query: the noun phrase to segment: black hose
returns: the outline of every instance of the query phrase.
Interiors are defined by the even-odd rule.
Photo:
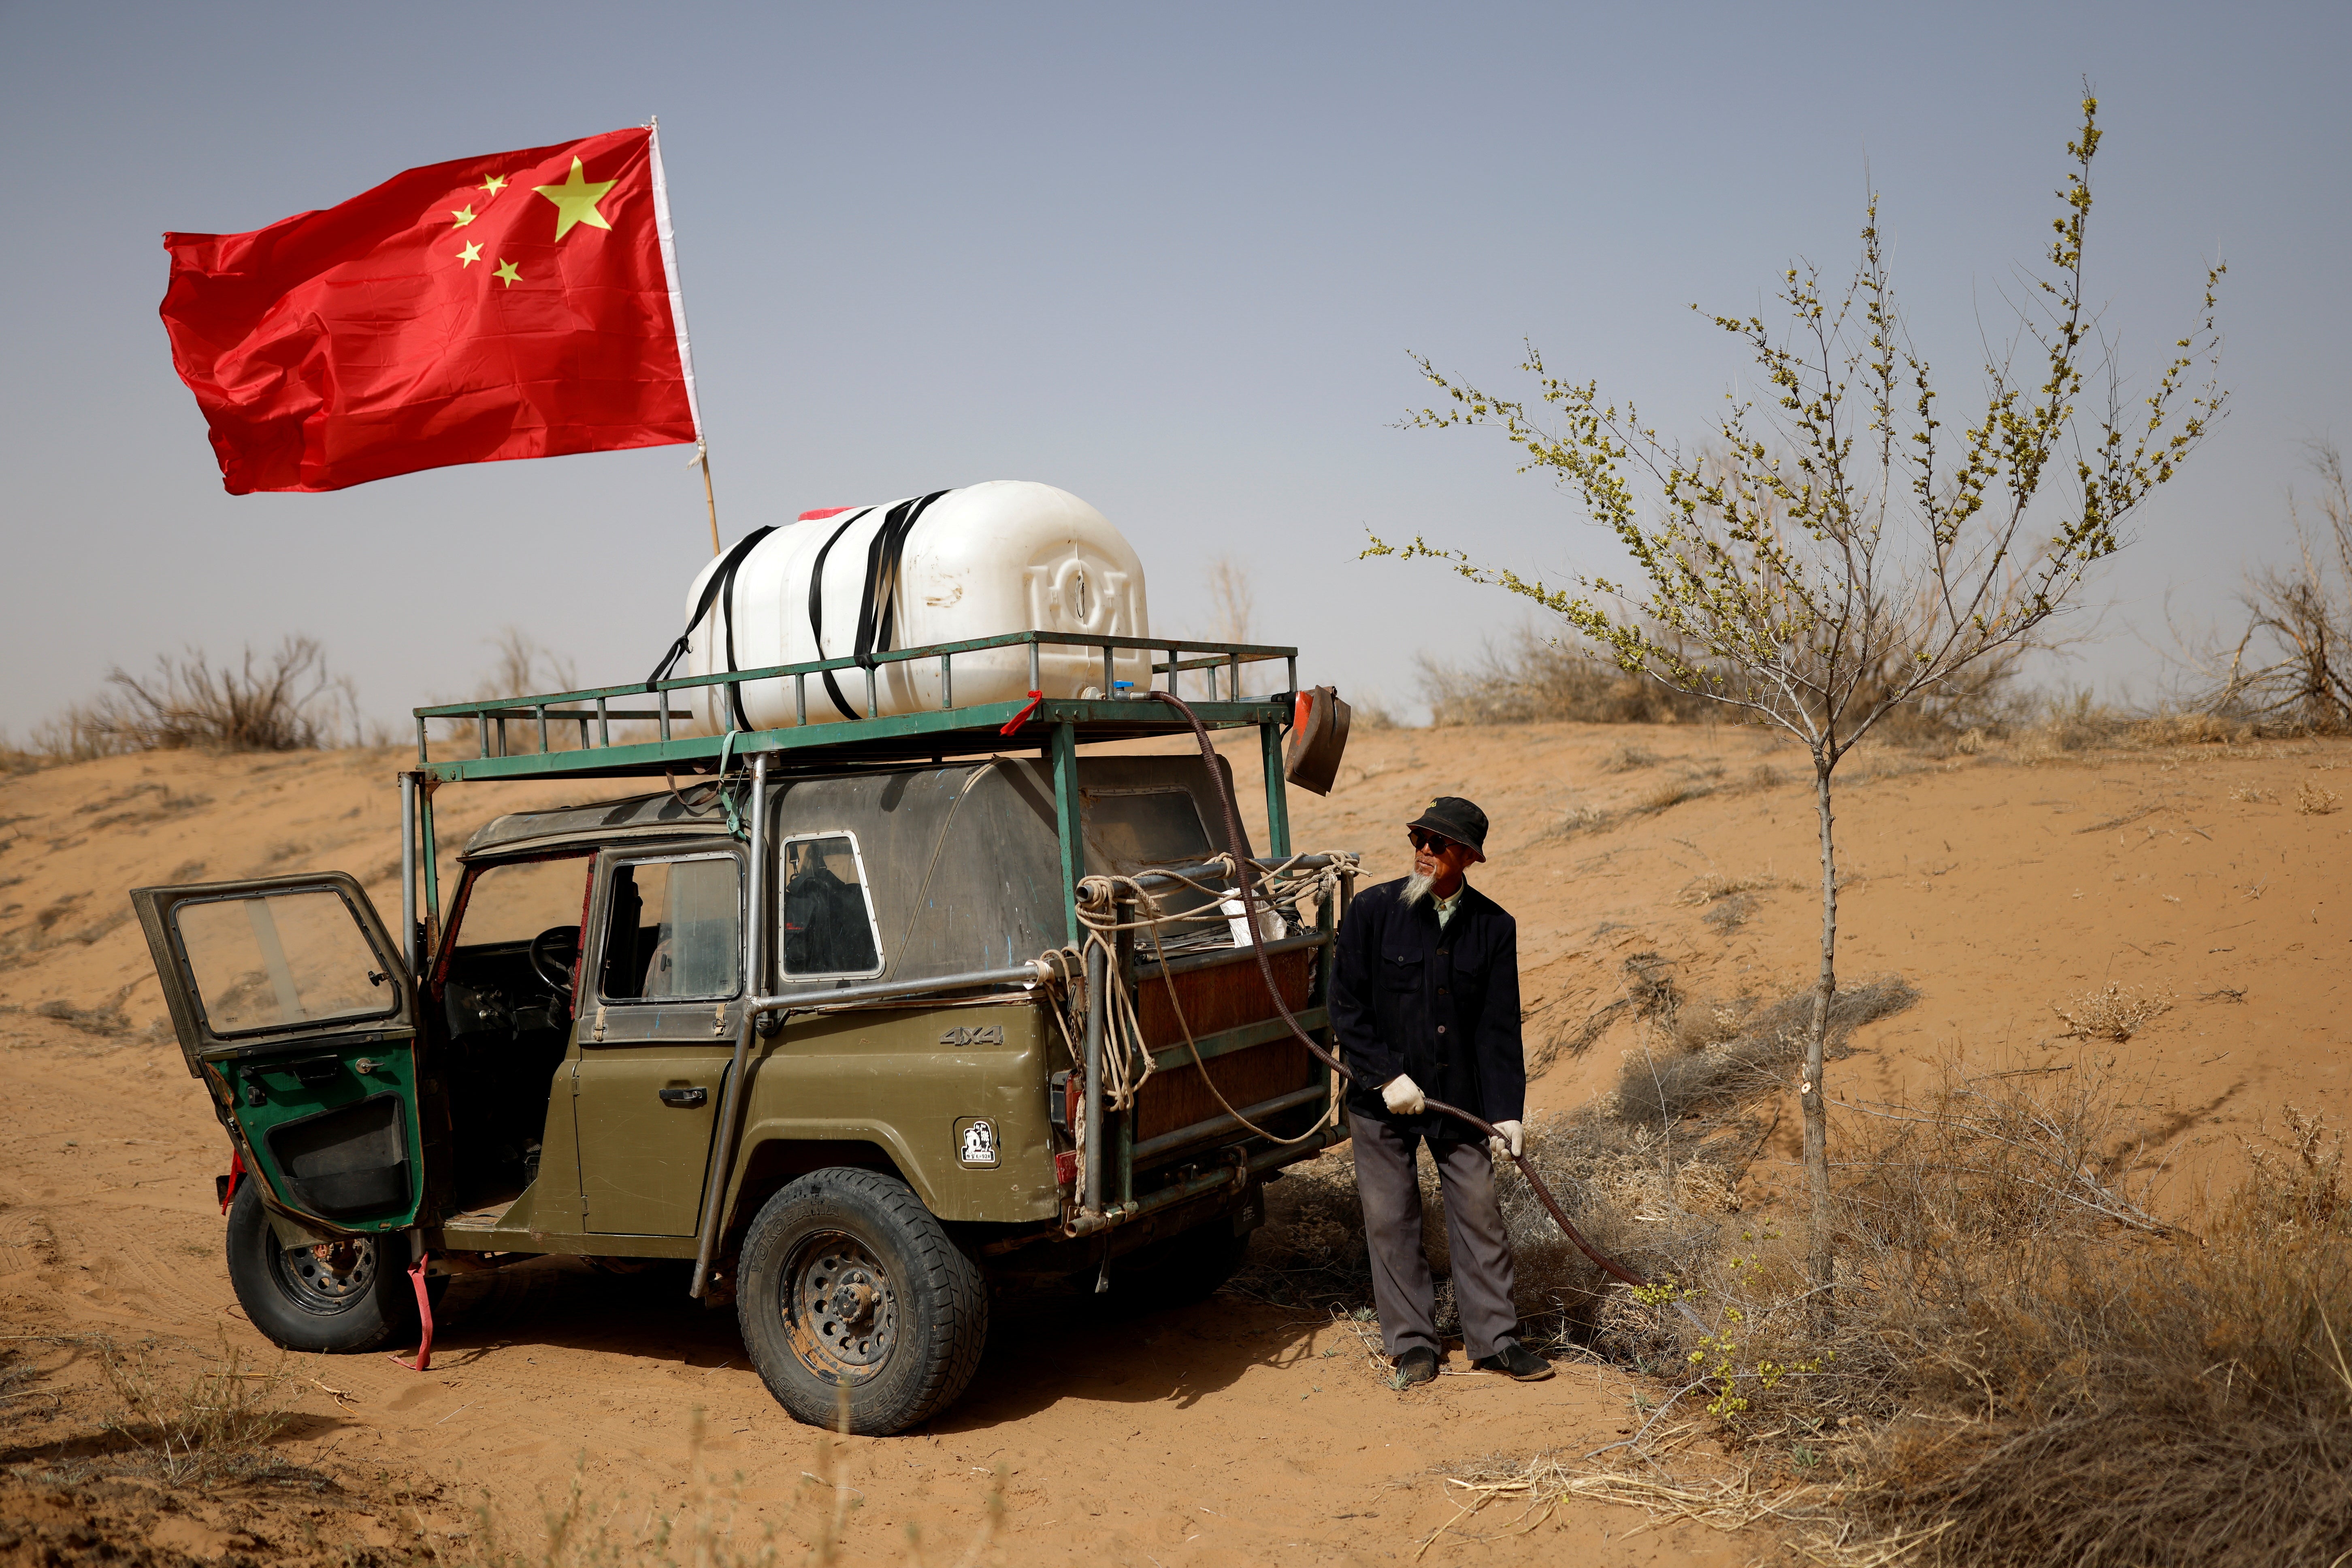
[[[1253,950],[1271,997],[1286,1025],[1313,1056],[1352,1084],[1356,1076],[1336,1057],[1323,1049],[1300,1026],[1285,1002],[1264,946],[1255,906],[1251,901],[1255,867],[1244,848],[1244,840],[1235,806],[1207,729],[1185,702],[1170,692],[1154,690],[1149,696],[1173,708],[1186,719],[1194,732],[1223,812]],[[1523,1153],[1511,1156],[1538,1198],[1572,1244],[1603,1272],[1629,1286],[1643,1289],[1649,1282],[1627,1268],[1600,1252],[1582,1236]],[[1427,1108],[1468,1124],[1491,1139],[1501,1137],[1495,1126],[1465,1110],[1432,1099],[1425,1101]]]

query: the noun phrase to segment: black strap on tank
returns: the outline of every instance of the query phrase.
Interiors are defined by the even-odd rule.
[[[871,507],[861,509],[850,516],[837,528],[820,549],[811,571],[809,581],[808,612],[814,650],[820,661],[825,657],[823,640],[823,590],[824,568],[831,551],[849,528],[872,511]],[[855,720],[860,716],[851,706],[839,688],[833,671],[827,670],[821,674],[827,692],[844,719]]]
[[[874,653],[891,649],[895,626],[895,604],[900,565],[907,537],[929,506],[950,492],[942,489],[894,507],[870,543],[865,588],[855,653],[862,668],[875,668]]]
[[[708,579],[686,628],[645,682],[646,690],[653,691],[688,650],[691,634],[709,612],[714,602],[725,595],[725,655],[729,672],[736,668],[732,635],[732,589],[740,564],[763,539],[775,531],[772,524],[751,531],[736,543]],[[740,682],[728,687],[738,727],[749,731],[740,695]]]

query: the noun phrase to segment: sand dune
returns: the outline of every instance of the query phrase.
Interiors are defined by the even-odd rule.
[[[2171,1205],[2187,1213],[2235,1159],[2234,1139],[2287,1101],[2341,1119],[2352,1107],[2343,1051],[2351,817],[2352,744],[2299,742],[2038,756],[2022,747],[1941,758],[1889,750],[1852,758],[1841,795],[1843,975],[1902,974],[1922,993],[1916,1006],[1864,1030],[1831,1080],[1836,1095],[1888,1098],[1920,1084],[1942,1061],[2063,1067],[2086,1050],[2141,1080],[2147,1130],[2172,1142]],[[396,906],[396,751],[258,758],[125,757],[9,778],[0,792],[0,1308],[11,1332],[97,1330],[203,1347],[222,1324],[248,1342],[222,1268],[211,1177],[226,1163],[223,1138],[179,1058],[124,889],[143,882],[342,868]],[[1406,1397],[1386,1390],[1351,1331],[1223,1297],[1205,1307],[1111,1326],[1042,1308],[1003,1318],[971,1395],[920,1436],[849,1443],[847,1479],[863,1491],[850,1560],[894,1560],[909,1520],[934,1540],[961,1539],[978,1518],[991,1466],[1010,1468],[1010,1561],[1196,1563],[1397,1562],[1451,1513],[1440,1478],[1482,1455],[1599,1448],[1624,1427],[1632,1383],[1591,1366],[1529,1388],[1468,1374]],[[1534,1109],[1565,1110],[1607,1089],[1642,1025],[1624,1010],[1595,1032],[1583,1026],[1626,991],[1628,960],[1665,966],[1690,997],[1776,996],[1811,984],[1819,924],[1814,815],[1804,758],[1743,730],[1535,727],[1360,733],[1331,797],[1292,797],[1301,846],[1360,848],[1375,876],[1403,868],[1402,823],[1433,794],[1469,795],[1496,822],[1480,883],[1519,916],[1531,1044],[1595,1037],[1536,1080]],[[447,1521],[484,1485],[518,1502],[564,1485],[579,1452],[597,1493],[674,1502],[688,1477],[688,1411],[706,1411],[712,1468],[743,1470],[745,1507],[786,1526],[813,1439],[782,1415],[746,1368],[731,1317],[551,1262],[456,1286],[435,1371],[421,1377],[363,1356],[325,1369],[356,1405],[310,1398],[289,1453],[350,1476],[393,1474],[440,1482]],[[1640,1512],[1567,1507],[1531,1535],[1443,1549],[1485,1561],[1605,1563],[1748,1561],[1767,1543],[1685,1524],[1625,1538]],[[2124,1043],[2073,1040],[2057,1010],[2111,985],[2168,1005]],[[518,785],[444,793],[445,845],[496,811],[608,792]],[[1784,1141],[1751,1172],[1744,1202],[1770,1203],[1795,1152]]]

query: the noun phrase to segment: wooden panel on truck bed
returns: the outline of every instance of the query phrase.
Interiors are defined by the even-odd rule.
[[[1234,1110],[1244,1110],[1251,1105],[1308,1086],[1314,1081],[1316,1063],[1298,1041],[1286,1037],[1213,1058],[1205,1064],[1216,1089]],[[1139,1142],[1224,1113],[1226,1108],[1202,1079],[1202,1068],[1187,1062],[1183,1067],[1156,1072],[1141,1089],[1136,1116],[1135,1138]]]
[[[1224,1113],[1228,1104],[1236,1110],[1312,1084],[1317,1066],[1304,1047],[1287,1037],[1213,1058],[1205,1064],[1216,1092],[1202,1079],[1202,1067],[1189,1063],[1154,1074],[1140,1091],[1134,1136],[1139,1142]],[[1188,1029],[1195,1040],[1278,1015],[1253,952],[1243,949],[1228,963],[1177,973],[1173,978],[1182,1009],[1181,1027],[1164,980],[1153,974],[1140,982],[1136,1007],[1143,1036],[1154,1049],[1181,1047]],[[1317,952],[1295,950],[1268,956],[1286,1005],[1295,1013],[1307,1005]]]
[[[1195,1040],[1249,1023],[1279,1016],[1252,951],[1242,950],[1229,962],[1173,975],[1183,1022]],[[1155,1050],[1182,1044],[1186,1037],[1170,998],[1167,982],[1154,973],[1139,982],[1137,1013],[1146,1042]],[[1286,1004],[1295,1013],[1307,1005],[1317,950],[1295,949],[1268,956]]]

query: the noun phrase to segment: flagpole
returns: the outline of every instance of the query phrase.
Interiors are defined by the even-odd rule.
[[[666,176],[660,153],[657,115],[648,120],[650,158],[659,249],[668,286],[668,295],[686,393],[696,434],[697,453],[694,461],[701,469],[714,557],[721,552],[705,429],[699,416],[698,389],[691,360],[688,331],[667,199]]]
[[[715,501],[706,444],[698,439],[698,457],[705,489],[710,532],[710,539],[714,558],[722,552],[716,516]]]

